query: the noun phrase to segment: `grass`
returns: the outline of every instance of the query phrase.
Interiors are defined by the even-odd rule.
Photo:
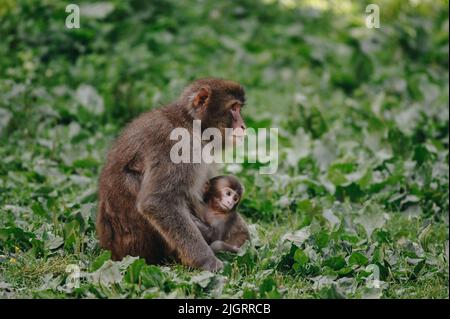
[[[448,201],[448,1],[375,1],[381,8],[381,29],[367,29],[364,24],[365,2],[348,1],[325,7],[309,1],[240,1],[236,2],[198,1],[187,3],[176,1],[109,1],[113,8],[105,17],[81,14],[81,29],[65,29],[64,1],[8,0],[0,3],[0,208],[0,297],[10,298],[448,298],[448,248],[449,244]],[[147,265],[137,257],[128,257],[119,263],[111,261],[109,252],[99,249],[95,229],[97,179],[108,148],[123,126],[137,114],[175,99],[185,84],[208,75],[238,80],[246,87],[248,102],[243,115],[250,128],[279,128],[279,168],[275,175],[259,175],[257,163],[221,167],[224,173],[234,172],[245,185],[246,193],[239,211],[251,225],[252,241],[238,255],[220,254],[226,265],[223,273],[213,274],[176,265]],[[78,286],[71,270],[74,265],[80,269]]]

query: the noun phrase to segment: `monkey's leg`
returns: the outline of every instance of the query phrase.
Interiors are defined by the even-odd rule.
[[[187,266],[202,268],[211,271],[217,271],[223,267],[223,263],[215,257],[214,253],[206,242],[201,233],[191,218],[189,211],[185,206],[178,204],[169,197],[154,195],[147,195],[144,200],[139,200],[139,195],[137,205],[138,211],[145,216],[150,223],[162,236],[170,247],[176,250],[182,263]]]
[[[225,242],[218,240],[217,240],[210,244],[211,249],[216,253],[217,252],[223,251],[227,251],[231,252],[236,253],[239,251],[239,248],[235,246],[229,244]]]
[[[153,228],[161,234],[168,246],[176,251],[178,257],[183,264],[187,266],[202,268],[211,271],[216,271],[223,268],[223,264],[216,256],[203,237],[200,231],[195,224],[191,217],[188,199],[185,194],[192,188],[193,183],[198,174],[197,167],[187,164],[175,164],[170,162],[164,163],[165,167],[154,170],[147,168],[145,172],[141,183],[141,187],[136,200],[136,208],[149,222]]]

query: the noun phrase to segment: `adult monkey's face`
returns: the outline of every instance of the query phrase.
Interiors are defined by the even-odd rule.
[[[233,129],[233,135],[238,136],[244,136],[246,131],[246,126],[243,119],[241,115],[241,109],[244,103],[240,101],[236,101],[231,108],[230,111],[232,117],[232,121],[231,126]]]
[[[208,128],[215,128],[219,129],[222,135],[222,142],[225,142],[225,138],[232,137],[234,143],[238,140],[243,138],[246,130],[246,126],[243,118],[241,114],[242,109],[245,103],[245,93],[243,87],[239,84],[235,82],[215,79],[202,79],[194,82],[185,92],[184,96],[190,100],[191,107],[190,112],[194,119],[198,119],[202,121],[202,131]],[[231,134],[226,137],[225,128],[232,129]]]

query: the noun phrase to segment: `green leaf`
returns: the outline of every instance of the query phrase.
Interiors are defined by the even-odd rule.
[[[323,262],[323,266],[327,266],[333,269],[334,270],[338,270],[346,266],[347,264],[343,256],[336,256],[327,259]]]
[[[164,274],[158,266],[152,265],[145,265],[140,271],[141,281],[143,285],[147,288],[156,287],[163,288],[163,287],[165,280],[165,276]]]
[[[91,271],[93,272],[99,269],[106,261],[111,259],[111,252],[109,251],[105,251],[97,257],[93,262],[91,266]]]
[[[433,229],[431,223],[430,223],[421,231],[418,237],[420,243],[422,247],[425,251],[429,251],[430,250],[431,240],[432,242]]]
[[[411,279],[417,279],[421,271],[424,267],[426,263],[426,261],[424,260],[420,260],[415,266],[410,276]]]
[[[86,111],[93,115],[101,115],[104,111],[104,103],[103,98],[99,95],[97,91],[94,87],[90,85],[82,84],[77,89],[76,94],[76,98],[80,104],[84,107]]]
[[[81,227],[79,221],[75,219],[70,222],[66,223],[64,226],[64,239],[65,247],[69,248],[73,248],[77,243],[80,237],[80,233]]]
[[[33,212],[34,213],[39,216],[44,217],[48,217],[48,215],[46,211],[39,202],[34,202],[31,207]]]
[[[246,288],[244,288],[243,294],[243,298],[246,299],[256,299],[257,297],[257,293],[254,291],[250,289]]]
[[[319,294],[320,298],[325,299],[345,299],[345,296],[343,292],[339,289],[338,289],[337,285],[333,284],[331,286],[327,287],[323,287],[319,292]]]
[[[110,260],[107,260],[98,270],[93,273],[92,274],[92,278],[93,282],[102,285],[106,286],[110,286],[112,284],[121,282],[122,278],[118,262],[114,262]]]
[[[92,158],[88,157],[90,158],[79,159],[74,161],[72,165],[76,168],[83,168],[88,169],[97,168],[100,164],[96,159]]]
[[[364,266],[368,264],[368,258],[363,254],[359,252],[353,252],[349,258],[348,261],[349,265],[355,265]]]
[[[339,218],[334,214],[332,210],[328,209],[326,209],[323,213],[323,217],[329,222],[332,227],[339,224],[340,222]]]
[[[45,246],[47,249],[54,250],[60,247],[64,244],[64,239],[59,236],[55,236],[51,235],[49,239],[45,241]]]
[[[321,249],[325,248],[328,244],[330,240],[330,236],[328,232],[324,231],[321,231],[321,232],[314,234],[314,236],[315,242],[319,249]]]
[[[208,271],[204,271],[196,275],[191,278],[191,283],[194,284],[198,284],[200,287],[205,288],[208,286],[212,279],[215,275],[212,273]]]
[[[6,132],[6,128],[7,128],[12,118],[13,117],[11,112],[9,110],[2,108],[0,108],[0,137],[2,137],[3,133]]]
[[[259,288],[259,293],[262,298],[279,298],[282,296],[281,295],[278,290],[277,287],[276,281],[270,276],[264,279]]]
[[[299,249],[297,249],[294,255],[294,259],[298,264],[302,266],[307,264],[309,260],[309,258],[303,250]]]
[[[363,211],[361,215],[356,218],[355,217],[355,222],[361,224],[364,228],[367,234],[367,237],[370,238],[374,230],[383,227],[386,221],[384,216],[383,211],[379,210],[375,207],[369,207],[364,210]]]
[[[335,186],[339,186],[347,183],[348,181],[345,176],[346,175],[342,173],[338,170],[334,169],[330,169],[328,173],[328,178]]]
[[[23,250],[27,250],[32,247],[31,240],[36,237],[33,233],[24,231],[22,228],[13,226],[9,226],[11,227],[0,228],[0,248],[7,249],[12,249],[16,246]]]
[[[292,233],[285,234],[282,239],[283,241],[286,240],[291,242],[297,246],[298,247],[300,247],[304,241],[306,241],[311,235],[310,228],[311,227],[307,226],[299,230]]]
[[[145,266],[145,260],[143,259],[137,259],[130,265],[129,265],[127,269],[124,277],[125,281],[132,284],[137,283],[139,282],[140,274],[141,269]]]

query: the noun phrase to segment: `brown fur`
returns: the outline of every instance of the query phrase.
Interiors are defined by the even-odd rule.
[[[237,207],[243,195],[243,188],[240,182],[233,176],[217,176],[208,181],[205,188],[204,201],[208,205],[202,221],[195,220],[202,234],[214,252],[223,251],[237,252],[240,247],[250,238],[248,229],[246,224],[242,217],[237,212]],[[240,197],[231,209],[226,209],[220,206],[219,202],[223,201],[221,189],[229,188],[234,191]],[[204,223],[207,227],[200,224]]]
[[[179,100],[167,106],[143,114],[130,123],[123,131],[110,150],[99,180],[99,198],[97,222],[96,226],[101,247],[111,250],[113,258],[117,260],[127,255],[140,256],[150,263],[159,263],[168,258],[175,258],[185,265],[214,271],[221,268],[222,264],[215,256],[191,218],[190,212],[192,208],[196,214],[205,205],[201,202],[202,186],[213,174],[208,164],[181,163],[176,165],[170,161],[170,149],[176,141],[170,141],[170,132],[177,127],[182,127],[192,131],[192,120],[197,119],[202,120],[202,130],[211,127],[223,129],[232,125],[233,120],[227,109],[235,101],[244,104],[244,92],[242,87],[234,82],[211,78],[196,81],[185,90]]]

